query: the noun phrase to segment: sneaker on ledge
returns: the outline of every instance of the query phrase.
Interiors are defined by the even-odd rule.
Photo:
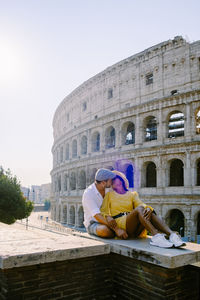
[[[179,247],[185,246],[187,244],[183,241],[182,241],[181,237],[176,233],[172,233],[171,235],[170,233],[169,240],[172,244],[173,242],[174,247],[178,248]]]
[[[150,243],[151,245],[163,248],[169,248],[173,247],[173,243],[169,241],[165,238],[164,234],[161,234],[159,233],[153,236],[152,237]]]

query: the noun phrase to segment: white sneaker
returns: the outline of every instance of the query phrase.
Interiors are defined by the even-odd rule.
[[[165,234],[161,234],[159,233],[155,235],[151,238],[150,244],[154,246],[165,248],[169,248],[173,247],[173,243],[172,243],[165,238],[164,235]]]
[[[176,248],[183,246],[184,246],[187,244],[183,241],[182,240],[178,234],[174,233],[172,233],[171,235],[170,233],[169,240],[172,244],[173,242],[174,247],[178,247]]]

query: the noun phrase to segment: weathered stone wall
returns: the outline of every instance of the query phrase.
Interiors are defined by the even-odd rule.
[[[199,293],[199,270],[189,266],[173,269],[168,269],[136,260],[134,259],[115,254],[96,256],[96,257],[48,263],[31,266],[0,270],[0,299],[16,300],[27,299],[37,300],[56,299],[80,299],[90,300],[107,299],[165,299],[198,299]]]
[[[1,285],[0,299],[18,300],[19,299],[33,299],[37,300],[56,299],[110,299],[112,286],[110,263],[108,260],[108,255],[96,257],[66,261],[43,264],[39,264],[34,266],[30,266],[10,269],[5,269],[0,271],[0,287]]]
[[[199,170],[198,164],[200,160],[200,126],[198,133],[196,116],[200,108],[200,41],[190,44],[180,37],[164,42],[126,59],[108,68],[90,79],[81,85],[62,101],[55,113],[53,122],[54,138],[53,152],[52,188],[53,192],[51,212],[53,220],[74,226],[82,226],[83,214],[81,199],[84,188],[94,181],[94,173],[99,167],[116,168],[116,160],[122,160],[126,166],[126,159],[137,168],[137,179],[134,185],[143,201],[155,207],[159,215],[166,219],[172,210],[177,209],[182,213],[184,225],[182,235],[186,235],[195,240],[198,230],[198,220],[200,220],[200,184],[197,178]],[[169,122],[171,114],[178,111],[183,114],[184,132],[181,136],[169,137]],[[176,159],[183,163],[183,186],[170,186],[170,172],[171,164]],[[148,187],[146,178],[148,163],[154,163],[156,170],[156,187]],[[146,125],[150,117],[155,118],[157,134],[156,139],[146,140]],[[126,142],[127,129],[129,125],[134,126],[134,140],[130,144]],[[113,139],[112,132],[116,133]]]
[[[126,257],[122,257],[113,253],[112,258],[113,286],[117,299],[146,299],[150,300],[161,299],[199,299],[199,270],[188,266],[183,268],[172,269],[168,269],[146,263]]]

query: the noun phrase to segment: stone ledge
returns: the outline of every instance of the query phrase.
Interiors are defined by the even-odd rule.
[[[186,246],[179,249],[175,248],[168,248],[170,249],[161,248],[150,245],[150,237],[142,239],[123,240],[117,239],[103,239],[93,236],[84,233],[83,236],[91,239],[95,239],[101,241],[103,240],[106,243],[110,245],[110,252],[118,254],[153,264],[163,267],[168,268],[176,268],[200,262],[200,245],[193,243],[187,243]]]
[[[17,267],[21,267],[52,262],[68,260],[88,257],[102,255],[110,253],[110,246],[102,241],[94,240],[72,235],[63,235],[40,230],[28,230],[14,229],[11,227],[1,226],[0,235],[0,269],[7,269]]]
[[[1,226],[0,237],[0,269],[6,269],[41,264],[52,262],[83,258],[113,253],[170,269],[182,267],[200,262],[200,245],[192,243],[187,243],[187,245],[180,249],[167,249],[156,247],[150,245],[150,238],[142,239],[125,240],[113,239],[103,239],[83,233],[74,231],[73,235],[68,235],[39,230],[24,230],[20,228],[15,228],[7,226]]]

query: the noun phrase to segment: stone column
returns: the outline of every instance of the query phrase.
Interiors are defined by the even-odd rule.
[[[184,133],[186,140],[190,140],[191,138],[191,121],[190,108],[190,104],[186,104],[186,116],[184,116],[185,118],[184,129]]]
[[[165,174],[164,173],[164,168],[161,157],[159,155],[158,160],[158,162],[156,167],[157,173],[157,186],[158,188],[162,188],[164,185],[163,179]]]
[[[70,211],[69,213],[70,206],[68,202],[67,204],[67,224],[69,224],[70,218]]]
[[[78,227],[78,208],[76,204],[75,207],[75,227]]]
[[[139,114],[137,114],[136,119],[135,134],[135,144],[136,146],[140,146],[142,144],[144,135],[144,131],[142,123],[143,123],[143,119],[142,121],[141,118]]]
[[[163,132],[163,127],[162,116],[162,112],[161,107],[159,110],[157,124],[157,141],[161,143],[163,143],[163,137],[164,139]]]
[[[103,125],[102,130],[100,134],[100,151],[104,151],[105,149],[105,125],[104,127]]]
[[[121,147],[121,135],[120,120],[118,120],[115,124],[114,129],[115,127],[115,147],[116,149],[120,147]]]
[[[191,155],[189,151],[186,151],[186,157],[184,169],[184,186],[187,187],[191,187],[192,183],[191,178],[192,180],[191,165]]]
[[[63,205],[61,202],[60,207],[60,223],[63,223]]]

